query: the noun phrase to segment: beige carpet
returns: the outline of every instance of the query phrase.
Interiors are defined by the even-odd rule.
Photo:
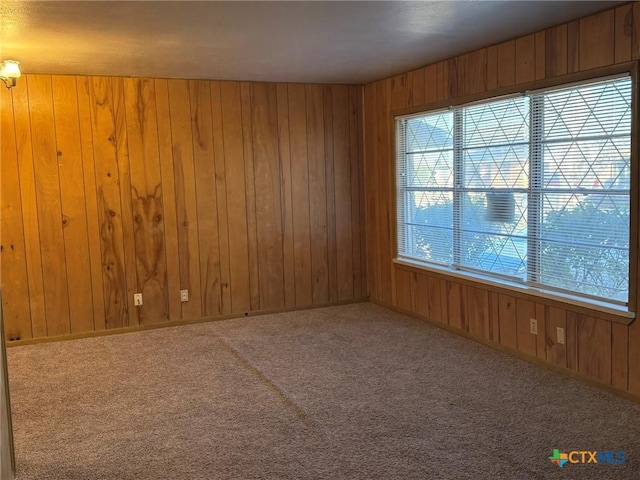
[[[358,304],[96,338],[12,348],[8,352],[19,480],[112,479],[116,480],[242,479],[640,479],[640,406],[415,320],[369,304]],[[564,452],[575,450],[624,450],[628,461],[623,465],[596,464],[554,465],[548,459],[555,447]]]

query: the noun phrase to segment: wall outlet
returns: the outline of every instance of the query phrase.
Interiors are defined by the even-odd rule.
[[[183,289],[185,290],[181,290],[180,293],[181,302],[188,302],[189,300],[189,293],[188,289]]]
[[[530,330],[531,334],[537,335],[538,334],[538,330],[537,319],[534,318],[530,318]]]
[[[564,328],[560,327],[558,327],[556,328],[557,334],[557,343],[560,344],[565,344],[565,335]]]
[[[142,293],[138,293],[134,294],[134,305],[137,306],[142,306],[143,304],[143,302]]]

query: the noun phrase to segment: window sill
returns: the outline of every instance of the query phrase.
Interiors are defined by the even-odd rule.
[[[431,272],[468,281],[478,282],[484,285],[549,300],[606,314],[611,317],[611,321],[627,325],[631,324],[635,318],[635,312],[628,311],[626,307],[599,301],[585,299],[569,295],[521,285],[504,280],[499,281],[492,277],[470,272],[466,272],[410,260],[394,258],[393,262],[398,265],[410,267],[427,272]]]

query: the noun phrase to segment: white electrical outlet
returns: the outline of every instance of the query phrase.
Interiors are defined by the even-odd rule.
[[[185,289],[180,291],[181,302],[188,302],[189,300],[189,293],[188,289]]]
[[[142,293],[138,293],[134,294],[134,305],[137,306],[142,306],[143,304],[143,302]]]
[[[537,335],[538,333],[537,323],[537,319],[533,318],[530,318],[530,330],[531,334]]]
[[[564,328],[560,327],[558,327],[556,328],[557,336],[557,343],[560,344],[565,344],[565,335]]]

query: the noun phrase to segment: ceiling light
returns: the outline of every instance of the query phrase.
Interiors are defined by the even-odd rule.
[[[16,81],[21,75],[19,67],[19,62],[12,60],[6,60],[0,63],[0,78],[5,84],[8,89],[16,85]]]

